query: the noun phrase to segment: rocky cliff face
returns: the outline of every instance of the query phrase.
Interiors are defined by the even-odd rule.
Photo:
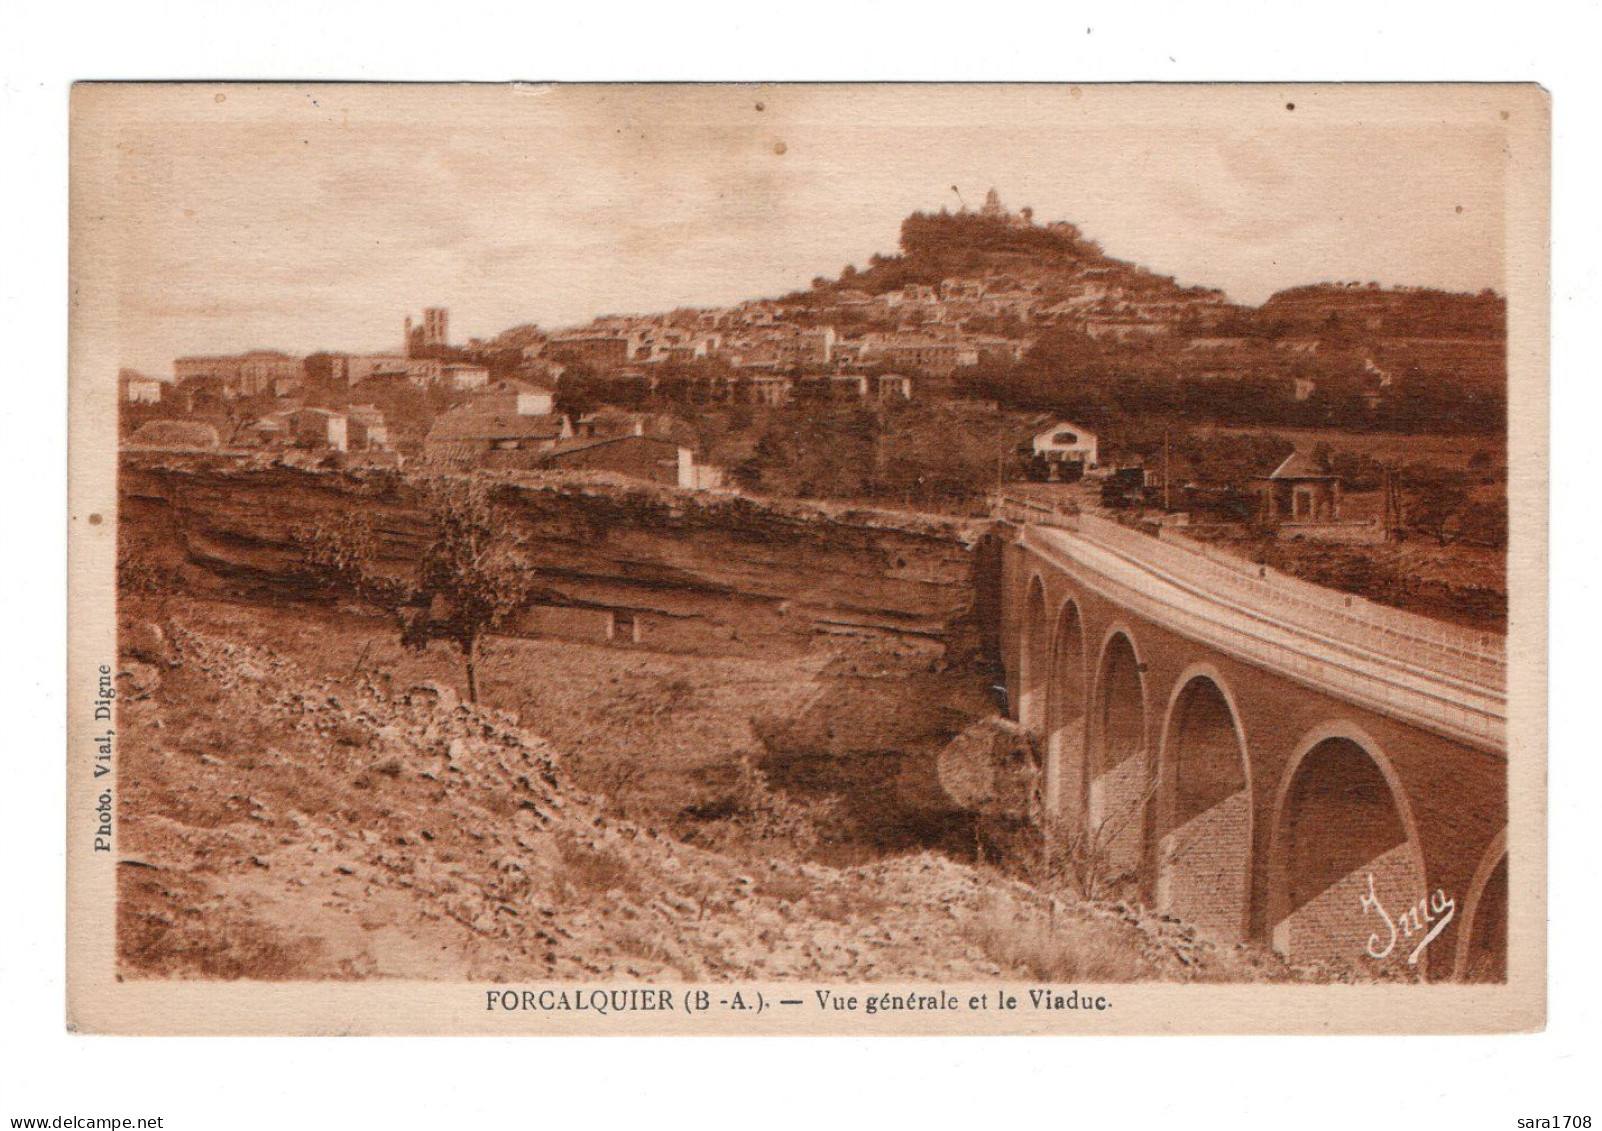
[[[644,487],[530,477],[497,487],[498,510],[538,572],[533,606],[611,611],[641,622],[646,639],[667,648],[726,652],[802,645],[818,633],[858,634],[955,647],[968,655],[979,648],[981,531],[976,524],[845,509],[762,503],[735,496],[693,495]],[[129,456],[121,472],[123,558],[134,567],[174,572],[184,583],[204,590],[282,600],[305,596],[305,544],[309,531],[361,523],[372,528],[382,572],[408,577],[429,536],[417,484],[393,473],[323,471],[243,464],[216,457]]]

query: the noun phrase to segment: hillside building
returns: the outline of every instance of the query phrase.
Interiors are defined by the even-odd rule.
[[[347,411],[347,428],[348,448],[352,451],[379,451],[388,450],[390,446],[389,434],[382,412],[375,405],[365,404],[353,406]]]
[[[422,387],[438,384],[444,377],[444,364],[439,359],[396,355],[334,355],[330,360],[330,375],[333,382],[353,386],[367,380],[390,378],[401,379]]]
[[[148,377],[131,370],[124,370],[119,373],[119,402],[131,404],[160,404],[167,384],[157,379]]]
[[[301,408],[287,415],[287,421],[290,432],[298,444],[313,448],[326,448],[333,451],[345,452],[349,450],[349,419],[344,413],[322,408]]]
[[[901,374],[886,373],[877,375],[874,379],[874,389],[877,399],[882,402],[893,402],[899,400],[911,400],[913,395],[911,378]]]
[[[552,357],[571,364],[577,364],[601,371],[613,370],[627,363],[630,357],[630,340],[628,336],[608,333],[600,334],[579,333],[562,335],[550,341],[548,351]]]
[[[299,358],[274,350],[257,350],[235,355],[188,356],[176,359],[174,363],[175,380],[179,383],[202,383],[212,385],[225,400],[266,395],[285,396],[293,394],[304,382],[304,362]]]
[[[476,408],[485,412],[514,416],[550,416],[554,411],[554,392],[550,389],[520,380],[504,379],[483,386],[471,404]]]
[[[899,335],[879,335],[864,338],[860,358],[862,364],[883,364],[912,370],[927,375],[948,376],[957,369],[977,364],[978,352],[973,346],[958,340]]]
[[[544,414],[527,414],[499,410],[493,403],[487,406],[471,403],[448,411],[437,418],[425,438],[424,455],[431,459],[489,466],[536,466],[531,457],[548,452],[558,443],[573,437],[572,425],[568,417]],[[510,453],[519,453],[523,458],[516,458]]]
[[[742,398],[744,402],[769,407],[779,407],[786,403],[793,388],[793,382],[789,377],[775,373],[756,373],[744,376],[740,382]]]
[[[487,367],[468,363],[445,363],[441,369],[441,379],[453,389],[460,391],[470,391],[482,388],[489,382],[490,372]]]
[[[1297,449],[1272,472],[1262,479],[1263,514],[1268,519],[1294,523],[1334,523],[1339,521],[1341,504],[1341,480],[1326,464]]]
[[[794,330],[773,338],[771,343],[780,364],[788,366],[826,365],[830,364],[837,336],[833,326],[814,330]]]

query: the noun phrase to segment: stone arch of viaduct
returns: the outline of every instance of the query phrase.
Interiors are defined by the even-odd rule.
[[[1094,836],[1109,871],[1134,878],[1144,900],[1223,942],[1257,940],[1300,962],[1404,963],[1431,923],[1409,937],[1403,917],[1415,906],[1439,920],[1433,901],[1453,900],[1452,919],[1417,959],[1429,979],[1506,977],[1506,752],[1459,741],[1339,698],[1286,674],[1244,661],[1132,612],[1016,542],[1003,555],[1002,649],[1013,716],[1041,740],[1045,812],[1061,835]],[[1395,943],[1375,903],[1401,928]]]

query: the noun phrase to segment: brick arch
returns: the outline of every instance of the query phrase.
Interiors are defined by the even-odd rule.
[[[1104,633],[1095,668],[1083,803],[1088,828],[1096,831],[1099,847],[1104,849],[1113,872],[1137,872],[1143,863],[1151,773],[1147,736],[1147,687],[1144,662],[1131,627],[1118,621]]]
[[[1084,773],[1086,690],[1086,646],[1083,617],[1077,600],[1068,596],[1059,608],[1053,633],[1045,719],[1045,807],[1050,822],[1073,828],[1078,827]]]
[[[1478,865],[1460,909],[1464,918],[1458,929],[1453,975],[1456,980],[1471,982],[1505,982],[1508,920],[1508,863],[1507,832],[1505,827],[1491,843]]]
[[[1239,942],[1249,935],[1251,866],[1253,855],[1253,792],[1249,748],[1235,697],[1219,672],[1210,664],[1194,664],[1179,677],[1170,696],[1162,732],[1154,837],[1157,906],[1218,938]]]
[[[1377,961],[1401,969],[1417,943],[1400,937],[1383,961],[1370,955],[1371,935],[1385,948],[1390,936],[1379,911],[1365,907],[1364,898],[1375,897],[1392,921],[1426,896],[1426,880],[1418,828],[1405,790],[1382,746],[1362,728],[1339,720],[1317,726],[1302,738],[1282,775],[1273,802],[1268,860],[1269,887],[1265,928],[1276,950],[1293,960],[1318,960],[1371,969]],[[1418,970],[1425,971],[1428,951],[1420,955]]]
[[[1051,629],[1045,598],[1045,585],[1038,573],[1031,577],[1028,588],[1022,630],[1022,645],[1017,716],[1020,726],[1039,733],[1044,720],[1045,693],[1050,664]]]

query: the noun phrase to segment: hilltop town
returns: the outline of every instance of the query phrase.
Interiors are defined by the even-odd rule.
[[[1505,301],[1496,294],[1326,283],[1282,291],[1255,308],[1110,256],[1069,221],[1038,222],[1030,209],[1008,210],[993,189],[981,209],[910,215],[902,225],[899,250],[790,294],[719,307],[598,316],[582,326],[546,329],[531,324],[453,344],[447,309],[404,318],[393,353],[293,355],[271,349],[176,359],[171,382],[124,370],[121,382],[124,449],[246,452],[298,464],[586,473],[692,489],[869,501],[923,510],[974,513],[1005,483],[1076,483],[1075,502],[1177,515],[1227,536],[1282,523],[1323,542],[1366,543],[1416,532],[1499,552],[1507,523],[1501,485],[1506,373]],[[1345,562],[1313,566],[1313,579],[1386,598]]]

